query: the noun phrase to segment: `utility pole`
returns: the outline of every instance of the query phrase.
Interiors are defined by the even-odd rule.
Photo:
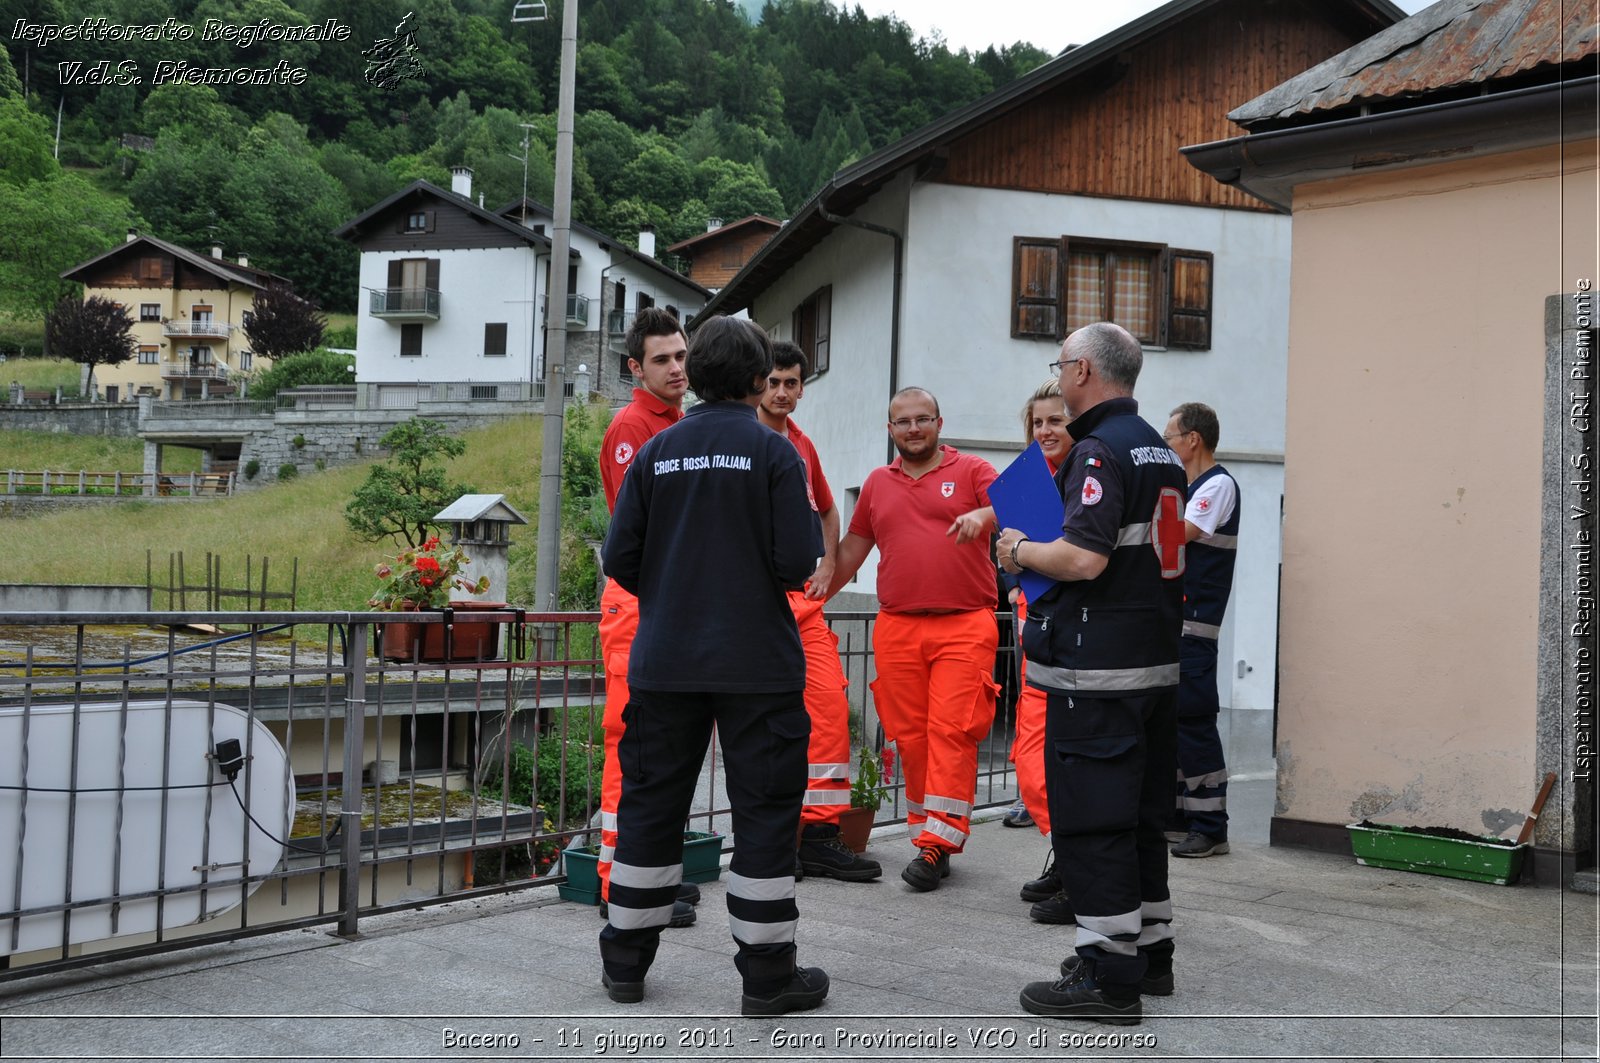
[[[549,317],[553,319],[547,333],[544,407],[535,584],[535,610],[552,612],[558,608],[562,455],[564,416],[564,394],[570,242],[576,45],[578,22],[578,0],[564,0],[558,101],[554,217],[549,293]]]

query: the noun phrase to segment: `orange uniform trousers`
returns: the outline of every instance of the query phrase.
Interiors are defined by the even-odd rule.
[[[629,699],[627,673],[630,650],[639,622],[638,599],[614,580],[608,580],[602,595],[599,636],[605,674],[606,700],[603,721],[605,740],[601,798],[601,846],[597,864],[602,898],[608,899],[610,875],[617,841],[617,812],[621,796],[622,776],[617,754],[624,731],[623,714]]]
[[[1015,731],[1009,758],[1016,767],[1019,793],[1037,827],[1044,836],[1050,837],[1050,822],[1045,777],[1045,723],[1047,698],[1043,691],[1026,684],[1026,659],[1021,657],[1020,643],[1018,647],[1021,685],[1016,707]],[[1019,632],[1026,618],[1025,602],[1019,597],[1016,607],[1016,627]]]
[[[811,734],[808,745],[808,779],[801,812],[801,824],[837,823],[841,813],[850,806],[850,761],[849,706],[845,692],[847,685],[838,653],[838,639],[827,624],[821,602],[807,600],[803,591],[789,591],[788,599],[800,632],[806,663],[805,706],[811,721]]]
[[[968,837],[976,782],[978,743],[992,727],[998,689],[992,678],[999,633],[992,612],[988,609],[946,614],[908,614],[880,612],[873,633],[876,678],[871,685],[880,720],[897,749],[905,781],[909,831],[913,845],[960,853]]]

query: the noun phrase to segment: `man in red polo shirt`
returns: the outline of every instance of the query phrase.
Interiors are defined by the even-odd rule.
[[[904,774],[911,840],[920,852],[901,874],[916,891],[933,891],[950,872],[949,855],[962,850],[969,835],[979,741],[988,733],[994,716],[997,688],[992,677],[998,634],[995,618],[996,582],[986,543],[992,520],[972,513],[989,505],[987,489],[997,473],[987,462],[939,444],[942,421],[935,396],[920,387],[901,389],[890,402],[888,427],[899,457],[868,475],[839,550],[828,594],[829,598],[852,578],[874,545],[881,552],[876,581],[880,608],[873,635],[877,680],[871,685],[880,719],[897,748]]]
[[[807,487],[821,520],[825,553],[807,585],[815,591],[789,590],[788,600],[799,628],[806,659],[805,705],[812,724],[808,748],[808,780],[801,813],[802,833],[796,861],[797,873],[831,877],[846,881],[868,881],[881,877],[881,865],[850,850],[839,838],[839,815],[850,806],[850,756],[849,713],[845,679],[838,652],[838,640],[824,618],[822,596],[832,577],[840,530],[840,516],[814,446],[790,416],[804,392],[805,356],[793,342],[774,343],[774,366],[756,412],[762,423],[792,441],[805,463]]]
[[[642,444],[682,417],[682,401],[688,385],[685,367],[687,340],[680,321],[663,309],[652,307],[639,310],[624,336],[630,371],[640,385],[633,389],[631,402],[614,415],[603,437],[599,457],[602,483],[609,512],[613,513],[624,476]],[[608,580],[602,595],[599,634],[606,678],[605,747],[601,800],[601,850],[597,861],[603,899],[609,896],[610,873],[616,844],[616,816],[622,781],[616,753],[624,731],[622,715],[630,697],[627,682],[629,652],[639,623],[638,600],[615,580]],[[684,882],[669,926],[684,927],[695,922],[691,903],[699,899],[698,887]]]

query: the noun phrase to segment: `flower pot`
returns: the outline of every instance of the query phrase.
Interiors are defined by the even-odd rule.
[[[596,906],[600,900],[600,882],[598,874],[598,854],[580,849],[569,849],[562,852],[563,868],[567,880],[556,888],[563,899]]]
[[[563,899],[594,905],[601,900],[598,870],[598,852],[582,849],[569,849],[563,851],[564,872],[568,881],[558,885],[558,893]],[[686,831],[684,835],[683,862],[683,881],[699,883],[720,879],[721,834]]]
[[[469,621],[457,618],[451,626],[451,650],[447,659],[445,649],[446,625],[395,621],[384,624],[382,643],[382,658],[389,661],[425,663],[451,661],[478,661],[494,659],[498,653],[499,623]],[[458,614],[475,610],[502,610],[508,608],[505,602],[455,601],[450,606]],[[409,602],[407,611],[423,611]]]
[[[876,809],[852,806],[841,813],[839,821],[841,842],[857,854],[865,852],[875,819]]]
[[[1435,836],[1418,829],[1381,824],[1348,824],[1353,853],[1360,864],[1504,885],[1517,882],[1528,846],[1486,836],[1479,840]]]

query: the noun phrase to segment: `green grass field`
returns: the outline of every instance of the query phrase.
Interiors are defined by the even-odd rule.
[[[79,364],[60,359],[28,358],[9,357],[5,363],[0,365],[0,389],[8,389],[13,380],[30,390],[52,390],[59,385],[64,389],[64,395],[79,396],[81,368]],[[0,401],[9,401],[9,395],[0,396]]]
[[[0,430],[0,470],[46,471],[139,472],[143,470],[143,443],[140,439],[30,431]],[[198,449],[163,447],[163,472],[181,474],[200,471],[201,455]]]
[[[189,571],[203,571],[206,552],[221,557],[224,585],[243,586],[245,557],[270,559],[270,591],[286,591],[293,562],[298,559],[298,610],[361,610],[377,586],[373,567],[402,548],[390,542],[378,544],[359,541],[344,524],[343,508],[366,474],[367,464],[304,472],[297,480],[250,490],[230,498],[192,502],[128,502],[4,521],[9,555],[28,560],[13,578],[28,583],[95,584],[142,584],[146,577],[147,550],[153,555],[158,584],[164,582],[169,553],[183,551]],[[449,476],[486,493],[502,493],[531,523],[512,530],[510,587],[490,589],[494,598],[527,603],[532,601],[539,471],[540,419],[528,416],[464,434],[468,451],[449,465]],[[10,465],[10,437],[44,433],[0,433],[0,466]],[[95,445],[96,439],[74,440],[74,444]]]

